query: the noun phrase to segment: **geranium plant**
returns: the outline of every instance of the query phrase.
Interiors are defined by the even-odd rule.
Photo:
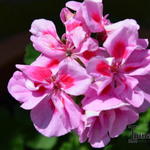
[[[36,129],[46,137],[61,136],[73,131],[79,136],[80,142],[88,141],[92,147],[99,148],[103,147],[108,144],[111,138],[118,137],[126,129],[128,125],[136,122],[139,118],[139,113],[148,110],[150,99],[150,53],[147,39],[140,39],[138,33],[140,27],[134,19],[126,19],[119,22],[113,23],[108,19],[108,15],[103,16],[103,5],[102,0],[85,0],[83,2],[70,1],[66,3],[66,7],[62,9],[60,16],[61,20],[65,27],[65,32],[60,38],[57,34],[55,26],[53,22],[45,19],[40,19],[34,20],[31,26],[31,40],[35,49],[40,52],[40,56],[33,62],[29,65],[15,65],[20,70],[15,72],[8,84],[8,89],[10,93],[16,100],[20,102],[22,109],[31,110],[31,119]],[[81,95],[79,103],[76,100]]]

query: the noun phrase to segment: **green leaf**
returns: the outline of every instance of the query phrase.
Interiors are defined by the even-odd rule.
[[[78,150],[89,150],[87,146],[80,146],[80,149]]]
[[[25,64],[29,64],[28,65],[32,63],[40,54],[39,52],[35,50],[31,44],[27,45],[25,52],[26,51],[24,58],[24,60]]]
[[[109,145],[105,147],[104,150],[111,150],[112,149],[112,145]]]
[[[65,143],[67,142],[63,143],[63,144],[60,149],[61,150],[72,150],[72,144],[70,143]]]
[[[138,123],[134,131],[137,133],[148,133],[149,129],[150,117],[150,109],[141,115]]]
[[[59,149],[57,150],[91,150],[92,148],[90,145],[85,142],[86,143],[81,144],[79,141],[79,137],[74,133],[70,133],[67,140],[66,138],[62,144],[61,144]]]
[[[12,150],[24,150],[24,141],[22,135],[18,135],[20,134],[17,135],[13,137],[15,138],[12,138],[12,141],[10,143],[11,147],[10,145],[11,149]]]
[[[72,132],[69,136],[69,139],[63,143],[60,149],[61,150],[74,150],[79,149],[80,143],[79,143],[77,135],[76,135],[73,133]]]
[[[49,150],[53,148],[57,142],[57,138],[53,137],[54,138],[48,138],[43,136],[39,134],[37,136],[32,139],[33,140],[28,141],[26,145],[30,148],[34,149],[38,150],[36,149],[47,150],[48,149]]]
[[[131,135],[131,130],[130,129],[126,129],[121,135],[121,136],[126,137],[130,137]]]

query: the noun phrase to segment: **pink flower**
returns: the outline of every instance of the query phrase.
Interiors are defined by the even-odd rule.
[[[35,127],[38,131],[44,135],[49,137],[54,136],[60,136],[65,134],[78,127],[80,122],[80,118],[81,114],[80,109],[73,101],[69,95],[77,96],[85,93],[87,89],[91,82],[91,78],[87,74],[85,69],[81,67],[78,63],[72,60],[64,60],[60,65],[59,71],[54,76],[50,69],[46,64],[51,63],[51,60],[49,60],[43,56],[39,56],[43,58],[39,58],[31,65],[17,65],[17,68],[23,72],[16,71],[10,80],[8,85],[8,89],[12,96],[21,103],[21,107],[25,109],[31,109],[31,118],[33,122]],[[43,60],[42,62],[38,60]]]
[[[88,138],[88,142],[92,145],[90,146],[97,148],[101,148],[108,144],[110,140],[110,138],[114,138],[117,137],[126,129],[127,125],[132,124],[138,119],[138,113],[135,112],[127,107],[121,107],[119,108],[113,109],[100,112],[88,112],[88,111],[85,113],[89,113],[93,115],[92,117],[87,117],[87,120],[84,122],[85,124],[83,128],[83,130],[79,136],[80,136],[80,142],[85,142]]]
[[[91,86],[97,91],[98,94],[108,94],[108,91],[112,95],[119,98],[126,102],[127,102],[135,107],[140,107],[143,103],[145,98],[148,100],[144,95],[144,91],[138,86],[142,84],[139,81],[138,76],[142,77],[150,72],[150,68],[149,66],[150,62],[149,51],[144,49],[146,45],[142,43],[146,43],[146,40],[138,39],[138,34],[136,26],[131,24],[129,25],[125,25],[120,28],[112,33],[108,37],[104,43],[104,47],[105,47],[109,55],[110,56],[106,58],[102,57],[96,57],[90,60],[89,65],[88,63],[87,69],[88,73],[92,75],[95,79],[95,83]]]
[[[104,16],[103,18],[103,7],[102,0],[86,0],[82,3],[76,2],[74,1],[70,1],[66,3],[66,6],[71,9],[75,11],[76,11],[76,19],[80,20],[86,25],[90,32],[102,32],[104,30],[104,26],[109,23],[109,20],[108,22]]]
[[[104,16],[103,15],[103,5],[102,0],[84,0],[84,2],[82,3],[74,1],[70,1],[66,3],[66,7],[67,7],[77,12],[71,16],[73,17],[71,17],[66,20],[70,20],[68,19],[73,18],[82,22],[82,26],[86,29],[86,31],[91,33],[95,33],[98,41],[101,43],[105,41],[107,37],[115,31],[119,29],[123,26],[126,25],[130,26],[130,25],[134,26],[137,30],[139,29],[139,25],[137,23],[134,19],[126,19],[122,21],[120,21],[116,23],[111,23],[110,20],[107,19],[108,15]],[[69,9],[68,11],[65,7],[65,12],[67,12],[62,14],[69,14],[70,14]],[[142,42],[143,42],[146,44],[143,40]],[[65,15],[67,16],[69,15]]]
[[[97,50],[99,50],[98,44],[97,41],[90,37],[89,36],[84,29],[79,21],[72,19],[66,24],[66,33],[63,35],[61,41],[59,38],[56,32],[56,30],[54,24],[50,21],[43,19],[38,19],[40,20],[35,20],[32,24],[30,31],[33,35],[31,36],[31,40],[35,49],[39,51],[43,54],[53,59],[57,60],[59,62],[67,57],[70,57],[74,59],[82,59],[83,63],[86,63],[88,60],[97,55]]]
[[[103,5],[102,0],[85,0],[81,2],[70,1],[66,3],[66,8],[63,8],[60,14],[61,20],[65,27],[65,32],[60,39],[53,22],[45,19],[38,19],[33,21],[30,31],[32,33],[31,40],[35,49],[42,54],[30,65],[15,65],[21,71],[16,71],[8,84],[8,88],[9,92],[16,100],[20,102],[22,109],[31,110],[31,119],[36,129],[42,134],[49,137],[63,135],[73,130],[76,131],[80,138],[80,142],[84,142],[88,140],[92,147],[99,148],[103,147],[108,144],[111,138],[117,137],[126,129],[127,125],[131,124],[137,121],[139,113],[145,111],[150,105],[150,50],[147,49],[148,43],[148,39],[140,39],[138,34],[139,26],[136,21],[132,19],[128,19],[115,23],[111,23],[107,18],[108,15],[103,16]],[[84,97],[80,102],[78,106],[73,99],[82,94]]]
[[[106,96],[99,96],[93,91],[95,90],[89,90],[88,92],[88,96],[85,97],[82,103],[83,104],[83,108],[85,111],[85,113],[82,119],[83,121],[80,125],[78,129],[78,133],[80,137],[80,142],[85,142],[87,139],[89,143],[90,143],[92,147],[99,148],[103,147],[109,143],[110,139],[110,138],[114,138],[117,137],[126,129],[127,125],[132,124],[138,120],[138,113],[137,113],[130,108],[129,108],[127,103],[125,103],[118,99],[114,97]]]

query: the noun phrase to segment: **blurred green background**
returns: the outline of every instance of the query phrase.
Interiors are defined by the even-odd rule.
[[[72,133],[62,137],[56,138],[48,138],[44,137],[37,132],[34,128],[30,119],[29,111],[26,111],[20,108],[18,103],[8,94],[7,89],[7,83],[15,69],[15,64],[24,62],[25,47],[30,43],[29,39],[30,35],[28,31],[33,20],[39,18],[44,18],[48,19],[53,20],[56,25],[59,34],[61,35],[64,31],[64,29],[59,17],[60,10],[65,6],[65,0],[0,0],[0,49],[1,53],[0,58],[0,80],[1,78],[0,90],[0,150],[92,150],[91,146],[87,143],[81,144],[78,141],[78,137]],[[123,1],[119,0],[103,0],[104,4],[104,14],[110,14],[109,19],[114,22],[128,18],[132,18],[136,19],[141,26],[140,33],[141,37],[150,38],[150,18],[149,14],[150,8],[150,0],[127,0]],[[108,146],[103,149],[106,150],[123,150],[127,149],[132,150],[134,149],[139,150],[150,150],[150,140],[141,140],[136,144],[132,144],[127,141],[131,138],[131,132],[132,131],[128,130],[118,138],[112,140]],[[136,125],[136,132],[141,133],[150,133],[150,111],[142,114],[140,119]],[[33,55],[37,56],[30,45],[26,49],[27,53],[26,56],[26,62],[32,61]]]

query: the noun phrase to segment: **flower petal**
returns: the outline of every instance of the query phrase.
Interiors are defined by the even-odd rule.
[[[50,71],[51,70],[45,67],[34,66],[26,65],[16,65],[16,67],[22,71],[28,78],[34,81],[46,83],[48,83],[46,82],[50,83],[50,79],[52,75],[52,72]]]
[[[118,109],[115,110],[116,117],[114,118],[116,118],[113,124],[112,123],[112,127],[109,130],[110,137],[117,137],[126,129],[127,125],[135,122],[135,120],[136,122],[138,118],[138,114],[132,110],[125,107]]]
[[[136,76],[139,82],[138,87],[139,89],[140,87],[140,89],[144,94],[145,99],[150,103],[150,87],[149,89],[150,85],[150,81],[149,83],[150,79],[150,75],[148,73],[147,75],[141,76]]]
[[[49,34],[45,34],[47,35],[42,35],[38,37],[34,36],[31,36],[31,40],[33,43],[34,48],[43,54],[51,58],[57,58],[61,57],[63,58],[65,54],[65,51],[63,47],[62,48],[62,43],[56,39],[56,38]]]
[[[108,135],[107,134],[107,130],[106,128],[102,128],[99,118],[97,118],[92,124],[92,126],[90,127],[88,135],[89,135],[89,141],[88,139],[89,143],[93,146],[91,147],[99,148],[103,147],[107,144],[109,143],[110,139]]]
[[[67,93],[71,95],[75,95],[75,96],[84,94],[90,85],[92,81],[91,77],[87,74],[85,69],[76,62],[75,60],[71,59],[66,59],[61,63],[59,73],[58,71],[58,76],[57,80],[58,80],[60,84],[62,89]]]
[[[116,59],[126,59],[137,46],[137,41],[138,37],[137,26],[133,24],[128,24],[130,25],[125,24],[122,26],[117,30],[108,36],[106,40],[103,45],[107,50],[110,55]]]
[[[99,77],[111,78],[112,74],[111,75],[111,70],[110,66],[106,60],[107,59],[102,58],[104,57],[97,56],[99,57],[92,58],[89,62],[87,66],[87,72],[94,77],[101,78]]]
[[[97,111],[101,112],[99,111],[109,110],[117,108],[124,106],[127,106],[128,104],[119,99],[118,99],[114,97],[110,97],[106,96],[108,97],[104,96],[106,97],[101,96],[93,97],[91,95],[90,99],[89,97],[85,97],[82,102],[83,108],[84,110],[93,111]],[[97,107],[98,106],[100,107]]]
[[[36,66],[49,68],[52,72],[52,74],[56,74],[58,71],[59,67],[58,66],[61,60],[59,58],[57,59],[58,58],[53,58],[53,59],[43,55],[41,55],[30,65],[32,66]]]
[[[74,15],[68,8],[64,8],[61,10],[60,17],[62,22],[65,23],[66,22],[74,16]]]
[[[76,11],[81,7],[81,3],[79,2],[74,1],[70,1],[66,3],[66,7],[70,8],[71,9]]]
[[[72,101],[69,97],[67,97],[63,94],[54,94],[52,97],[52,99],[48,99],[48,98],[44,100],[36,107],[31,111],[31,118],[33,122],[35,127],[38,131],[44,135],[49,137],[56,136],[60,136],[65,134],[69,132],[73,129],[77,128],[80,122],[80,117],[81,115],[78,107]]]
[[[85,0],[82,6],[82,14],[84,19],[86,23],[86,24],[91,32],[100,32],[104,30],[103,23],[104,23],[103,20],[103,15],[102,17],[103,13],[102,15],[103,11],[103,7],[102,0]]]
[[[127,73],[132,76],[139,75],[143,75],[149,73],[150,69],[150,50],[146,50],[142,49],[140,50],[136,50],[133,52],[132,53],[129,58],[125,61],[123,69],[125,72],[126,73]]]
[[[30,32],[35,36],[39,36],[49,34],[56,38],[57,39],[59,39],[57,35],[55,26],[53,22],[45,19],[38,19],[34,20],[31,26]]]
[[[45,98],[47,94],[46,90],[41,92],[39,88],[37,91],[32,91],[28,89],[25,85],[26,79],[22,72],[16,71],[18,72],[15,72],[13,76],[10,80],[8,84],[8,90],[9,92],[14,98],[22,103],[21,107],[25,109],[31,109],[33,108]]]

